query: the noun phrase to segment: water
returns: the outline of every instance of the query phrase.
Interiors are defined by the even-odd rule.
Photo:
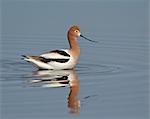
[[[120,1],[112,0],[114,1],[78,1],[74,2],[64,1],[22,1],[12,1],[6,0],[2,2],[2,46],[1,50],[2,54],[1,62],[2,64],[0,84],[1,84],[1,99],[0,103],[1,107],[1,119],[46,119],[50,118],[54,119],[69,118],[77,118],[81,119],[85,118],[100,119],[148,119],[148,45],[148,4],[146,0],[144,1],[127,1],[124,0]],[[83,35],[99,42],[95,44],[79,39],[79,43],[81,48],[81,55],[78,63],[74,70],[70,71],[55,72],[43,71],[36,71],[36,68],[29,64],[21,60],[21,54],[28,54],[37,55],[43,52],[58,48],[67,48],[68,44],[66,38],[66,32],[72,24],[76,24],[80,26]],[[52,82],[53,77],[60,79]],[[66,78],[71,77],[69,82]]]

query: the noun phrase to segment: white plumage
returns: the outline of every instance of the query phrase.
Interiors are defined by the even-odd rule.
[[[50,51],[52,52],[42,54],[39,56],[24,56],[24,60],[25,60],[36,65],[39,69],[53,69],[57,70],[64,69],[72,69],[74,67],[75,63],[75,61],[73,57],[69,52],[67,49],[65,50],[56,50],[59,51],[63,51],[63,52],[68,54],[68,56],[65,56],[61,54],[58,53],[60,52],[56,52]]]
[[[47,53],[42,54],[39,56],[46,58],[59,59],[68,59],[70,57],[62,55],[56,52],[49,52]],[[63,51],[67,53],[68,55],[69,53],[67,49],[62,49],[59,51]]]

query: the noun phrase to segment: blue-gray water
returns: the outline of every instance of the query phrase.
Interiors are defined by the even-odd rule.
[[[21,1],[14,1],[6,0],[2,2],[2,35],[1,61],[2,65],[0,82],[1,92],[1,97],[0,106],[1,110],[0,114],[2,119],[50,119],[73,118],[75,117],[81,119],[85,118],[96,119],[148,119],[148,108],[149,104],[148,97],[148,1],[144,0],[131,0],[84,1],[51,1],[45,0],[36,2],[35,0]],[[77,110],[77,113],[72,114],[68,105],[68,98],[70,90],[69,86],[58,88],[51,88],[39,86],[35,86],[31,82],[36,78],[41,79],[43,76],[35,77],[36,69],[30,64],[21,60],[21,54],[30,54],[37,55],[50,50],[58,48],[68,48],[68,43],[66,37],[67,31],[72,24],[77,24],[81,29],[82,34],[94,40],[100,41],[96,44],[90,43],[79,38],[79,42],[81,49],[81,55],[78,64],[75,69],[79,83],[80,90],[78,94],[77,100],[80,101],[80,106]]]

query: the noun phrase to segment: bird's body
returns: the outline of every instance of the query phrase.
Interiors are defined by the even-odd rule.
[[[76,62],[77,64],[78,56],[74,56],[69,49],[63,49],[59,50],[54,50],[47,53],[42,54],[39,56],[22,56],[25,58],[23,59],[34,64],[40,69],[53,69],[57,70],[64,69],[71,69],[75,66]]]
[[[25,60],[31,63],[32,63],[40,69],[52,69],[56,70],[65,69],[71,69],[76,65],[80,54],[80,50],[77,39],[80,35],[80,31],[78,27],[76,26],[74,26],[70,28],[68,32],[68,39],[70,46],[70,48],[68,49],[53,50],[49,52],[42,54],[39,56],[27,56],[23,55],[24,59]]]

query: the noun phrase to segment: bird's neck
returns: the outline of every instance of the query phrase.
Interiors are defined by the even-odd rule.
[[[70,45],[70,49],[69,49],[74,55],[79,56],[80,54],[80,48],[78,44],[77,37],[71,36],[73,35],[68,34],[68,40]]]

